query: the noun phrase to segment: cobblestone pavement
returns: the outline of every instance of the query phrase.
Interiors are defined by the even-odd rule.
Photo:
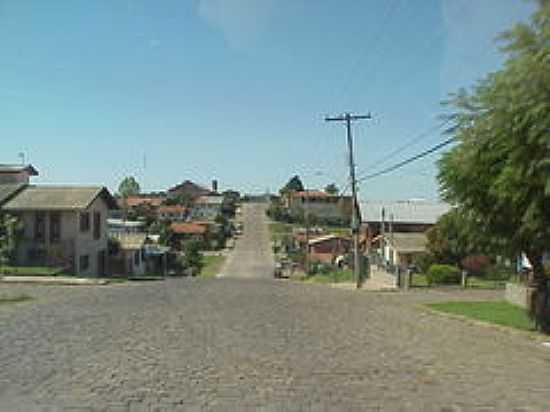
[[[414,291],[406,294],[362,292],[269,279],[224,278],[218,279],[174,279],[158,282],[97,287],[25,286],[2,286],[1,294],[27,294],[37,299],[25,303],[0,306],[0,411],[80,411],[294,411],[550,411],[550,350],[524,335],[481,326],[429,313],[418,308],[422,302],[456,299],[499,299],[502,293],[477,291]]]

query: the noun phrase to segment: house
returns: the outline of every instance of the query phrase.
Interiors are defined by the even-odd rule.
[[[344,237],[330,234],[328,235],[322,236],[309,240],[309,254],[311,261],[316,261],[330,264],[334,263],[337,257],[350,253],[352,244],[351,239]]]
[[[162,205],[157,210],[157,216],[159,220],[164,221],[183,221],[187,219],[189,213],[189,209],[181,205]]]
[[[0,184],[28,184],[31,176],[38,176],[38,171],[31,165],[2,164],[0,164]]]
[[[170,226],[173,236],[173,241],[176,248],[181,248],[181,241],[192,240],[201,242],[204,244],[208,241],[208,237],[209,233],[207,225],[190,222],[173,222]]]
[[[386,263],[392,266],[405,268],[412,264],[415,256],[424,253],[426,249],[427,238],[425,233],[399,232],[395,232],[387,235],[385,245],[382,254]]]
[[[187,180],[182,183],[173,187],[168,190],[168,199],[176,199],[181,197],[193,200],[199,197],[204,195],[208,195],[213,193],[217,193],[218,186],[217,181],[214,180],[212,183],[212,190],[207,189],[189,180]]]
[[[119,275],[125,275],[129,276],[136,275],[138,276],[146,274],[146,257],[145,248],[147,235],[143,233],[118,233],[112,237],[118,242],[118,253],[110,258],[110,269],[112,274]]]
[[[146,222],[140,221],[136,221],[114,218],[108,218],[107,220],[108,234],[111,236],[115,235],[119,233],[141,233],[145,232]]]
[[[311,190],[305,191],[293,191],[289,192],[284,196],[283,203],[284,206],[292,217],[297,218],[304,216],[307,212],[309,216],[313,216],[318,219],[331,223],[338,224],[348,222],[351,216],[353,203],[351,196],[342,196],[329,194],[323,191]]]
[[[107,273],[107,254],[108,242],[106,221],[109,210],[117,208],[116,201],[105,187],[25,185],[1,205],[1,210],[19,217],[23,225],[23,237],[18,247],[16,261],[17,265],[32,266],[59,266],[78,275],[103,275]]]
[[[214,220],[217,216],[221,214],[224,200],[223,196],[219,195],[211,195],[204,195],[197,198],[194,202],[192,207],[191,214],[192,219],[210,220]]]

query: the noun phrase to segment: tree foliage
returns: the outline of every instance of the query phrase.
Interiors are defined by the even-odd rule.
[[[302,182],[299,176],[297,175],[296,175],[292,177],[280,191],[281,195],[282,194],[292,191],[304,191],[304,187]]]
[[[20,221],[15,217],[8,214],[4,214],[0,213],[0,267],[8,265],[13,263],[18,244],[21,238],[23,230],[23,227]]]
[[[339,190],[335,183],[330,183],[324,189],[326,193],[333,195],[337,195],[339,192]]]
[[[141,189],[139,184],[136,179],[132,176],[128,176],[123,179],[119,185],[118,192],[121,197],[126,198],[129,196],[134,196],[139,194]]]
[[[495,246],[504,245],[517,252],[524,251],[533,265],[534,282],[538,287],[536,304],[531,313],[536,312],[539,325],[550,329],[550,325],[542,325],[546,287],[542,262],[542,255],[550,243],[550,1],[539,1],[539,7],[529,24],[519,24],[500,36],[508,57],[502,69],[489,75],[478,83],[470,92],[463,90],[451,96],[450,104],[456,111],[449,117],[455,123],[451,131],[458,144],[440,159],[439,179],[444,199],[458,206],[463,216],[476,225],[481,236]]]

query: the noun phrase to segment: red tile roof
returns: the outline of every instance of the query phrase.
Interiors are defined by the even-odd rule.
[[[164,200],[164,198],[160,197],[133,196],[129,196],[126,200],[126,203],[128,207],[135,207],[141,205],[160,206]]]
[[[322,191],[307,190],[309,191],[301,191],[293,192],[292,195],[294,197],[307,197],[311,198],[316,197],[327,197],[332,196],[327,193]]]
[[[183,213],[189,210],[185,207],[180,205],[165,205],[159,207],[158,210],[159,213]]]
[[[194,223],[172,223],[170,227],[175,234],[205,234],[207,230],[206,226]]]

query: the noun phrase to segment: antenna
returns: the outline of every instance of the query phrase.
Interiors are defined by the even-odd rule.
[[[19,152],[18,155],[19,159],[20,158],[22,166],[23,165],[25,165],[25,153],[23,152]]]

